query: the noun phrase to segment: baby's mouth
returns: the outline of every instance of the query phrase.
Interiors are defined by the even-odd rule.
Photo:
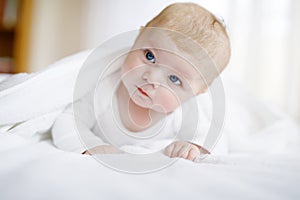
[[[148,97],[150,96],[141,88],[137,87],[138,91],[144,95]]]

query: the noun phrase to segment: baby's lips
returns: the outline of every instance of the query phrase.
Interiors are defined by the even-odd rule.
[[[148,93],[141,88],[138,87],[138,89],[143,95],[144,93],[144,95],[149,97]]]

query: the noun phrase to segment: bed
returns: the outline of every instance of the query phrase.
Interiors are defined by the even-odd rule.
[[[254,99],[224,77],[224,82],[227,99],[227,107],[226,124],[223,132],[228,141],[228,152],[224,153],[211,154],[195,162],[174,158],[168,158],[162,154],[155,159],[172,163],[165,167],[150,173],[142,173],[138,174],[122,172],[106,166],[94,157],[59,150],[53,145],[50,132],[51,123],[57,112],[47,113],[47,107],[39,107],[43,114],[50,114],[46,116],[38,117],[37,113],[23,114],[28,108],[19,105],[21,99],[4,99],[15,92],[4,92],[13,87],[15,91],[21,84],[29,82],[35,74],[23,74],[13,79],[12,83],[7,82],[9,75],[0,75],[0,120],[2,124],[0,132],[0,199],[6,200],[15,199],[135,199],[187,199],[191,198],[216,199],[300,199],[300,139],[298,124],[285,114]],[[16,132],[8,132],[4,122],[11,122],[16,118],[31,121],[31,127],[21,128]],[[56,66],[80,64],[88,53],[82,53],[70,57],[54,64]],[[102,159],[112,162],[126,160],[126,154],[118,154],[114,155],[99,155]],[[62,96],[60,102],[68,101],[69,96]],[[27,89],[31,90],[35,88],[29,83]],[[36,103],[34,98],[28,105]]]

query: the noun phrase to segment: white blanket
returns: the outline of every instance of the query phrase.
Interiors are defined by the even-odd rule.
[[[73,97],[73,89],[76,82],[77,75],[87,57],[90,55],[91,51],[85,51],[63,59],[51,65],[45,70],[30,74],[22,73],[8,77],[1,82],[0,87],[0,117],[1,115],[0,125],[11,124],[26,121],[54,111],[59,109],[72,101]]]
[[[37,142],[31,142],[15,135],[5,136],[1,135],[0,142],[1,149],[0,154],[0,196],[1,200],[31,199],[72,199],[76,200],[85,199],[217,199],[300,199],[299,189],[300,177],[300,155],[271,155],[267,156],[259,155],[236,154],[219,156],[210,155],[201,163],[194,163],[180,159],[171,166],[151,174],[136,175],[117,172],[100,164],[91,157],[62,151],[55,148],[49,139]],[[108,159],[115,160],[124,159],[124,155],[102,155]],[[159,159],[171,159],[163,156]],[[5,151],[3,145],[7,147]]]
[[[117,172],[102,165],[91,157],[62,151],[55,148],[51,141],[49,130],[55,118],[66,104],[72,100],[72,91],[67,90],[74,85],[76,75],[82,63],[91,52],[87,51],[70,57],[56,63],[46,70],[42,72],[31,74],[22,74],[11,76],[0,83],[0,195],[0,199],[145,199],[179,199],[186,198],[223,199],[300,199],[300,193],[298,189],[300,182],[300,144],[299,129],[295,122],[284,114],[257,101],[244,92],[233,83],[225,78],[224,82],[227,106],[226,120],[223,132],[223,138],[228,144],[228,154],[220,155],[211,154],[200,162],[196,163],[180,159],[170,166],[154,173],[141,175],[135,175]],[[58,87],[63,84],[67,85],[66,89],[61,89],[57,91],[45,91],[44,96],[36,96],[32,91],[38,90],[42,87],[47,88],[49,83],[49,77],[53,78],[51,84]],[[126,154],[118,155],[102,155],[103,159],[107,159],[113,162],[126,159]],[[74,75],[63,81],[55,77],[70,73]],[[11,124],[25,122],[8,132]],[[169,161],[173,159],[161,155],[158,159]],[[54,96],[59,98],[53,99],[44,98]],[[56,107],[51,106],[55,100]]]

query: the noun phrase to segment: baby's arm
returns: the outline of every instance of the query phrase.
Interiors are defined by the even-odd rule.
[[[98,154],[111,153],[115,153],[118,151],[114,147],[104,142],[91,131],[92,128],[95,123],[92,112],[86,104],[88,102],[81,100],[77,102],[77,108],[81,108],[80,113],[80,119],[75,122],[74,115],[72,107],[72,104],[68,105],[66,109],[59,115],[54,124],[52,128],[52,135],[54,144],[60,149],[68,151],[86,154]],[[78,128],[80,131],[80,137],[77,132]],[[84,145],[82,142],[80,141],[84,141]]]

